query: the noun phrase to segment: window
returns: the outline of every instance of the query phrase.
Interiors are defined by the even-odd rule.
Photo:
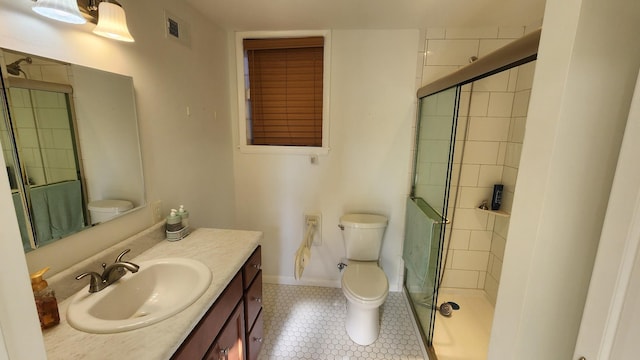
[[[250,151],[260,150],[269,151],[276,149],[287,152],[306,152],[322,153],[328,150],[328,128],[327,124],[328,104],[327,98],[328,90],[328,35],[316,32],[316,34],[248,33],[239,34],[237,45],[241,47],[242,61],[238,76],[239,91],[240,119],[241,148]]]

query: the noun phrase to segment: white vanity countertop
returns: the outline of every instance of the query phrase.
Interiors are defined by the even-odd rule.
[[[197,229],[184,239],[176,242],[163,241],[131,260],[132,262],[171,257],[191,258],[200,261],[212,270],[212,280],[210,286],[196,302],[178,314],[150,326],[126,332],[111,334],[90,334],[72,328],[66,320],[66,309],[73,296],[59,303],[60,325],[44,331],[44,339],[48,360],[62,359],[66,360],[77,359],[134,359],[138,360],[169,359],[230,282],[256,248],[262,235],[260,232],[250,231],[210,229]]]

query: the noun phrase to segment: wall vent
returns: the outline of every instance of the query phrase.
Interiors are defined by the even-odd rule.
[[[190,47],[190,33],[189,24],[185,22],[185,21],[166,10],[164,11],[164,15],[165,38],[172,39],[186,46]]]

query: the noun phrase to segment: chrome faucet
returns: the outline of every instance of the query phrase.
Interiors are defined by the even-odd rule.
[[[102,264],[103,270],[102,275],[92,271],[90,272],[85,272],[75,277],[79,280],[87,276],[91,276],[90,281],[89,292],[92,293],[100,291],[118,280],[125,275],[127,270],[133,273],[137,272],[139,270],[139,266],[131,262],[122,260],[123,256],[131,250],[127,249],[120,253],[113,264],[108,265],[105,263]]]

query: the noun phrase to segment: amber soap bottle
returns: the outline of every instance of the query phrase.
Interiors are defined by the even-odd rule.
[[[49,266],[30,275],[31,280],[31,284],[34,295],[36,305],[41,327],[43,329],[47,329],[59,324],[60,320],[57,303],[55,296],[54,290],[49,287],[47,282],[43,278],[44,273],[49,270]]]

